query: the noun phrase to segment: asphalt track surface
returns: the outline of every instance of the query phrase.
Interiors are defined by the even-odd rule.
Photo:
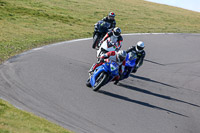
[[[136,74],[123,81],[117,86],[112,83],[103,86],[99,92],[93,92],[90,88],[86,87],[85,83],[88,77],[88,71],[91,65],[96,62],[96,51],[91,48],[92,40],[90,39],[65,42],[45,47],[32,50],[12,58],[0,66],[0,97],[10,102],[19,108],[25,110],[32,112],[37,115],[45,118],[77,133],[200,133],[200,51],[200,34],[136,34],[134,35],[123,35],[124,41],[122,49],[126,50],[130,46],[140,40],[144,41],[146,45],[145,49],[147,54],[143,65]]]

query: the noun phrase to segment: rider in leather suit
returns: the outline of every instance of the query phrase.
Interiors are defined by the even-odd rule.
[[[99,45],[101,45],[106,39],[110,37],[112,42],[114,43],[114,46],[115,44],[118,50],[121,48],[123,40],[123,37],[121,35],[121,29],[119,27],[115,27],[117,28],[114,28],[114,30],[110,32],[108,32],[100,42]]]
[[[105,62],[114,61],[118,63],[120,67],[119,68],[119,74],[120,76],[115,77],[113,80],[113,81],[117,81],[118,82],[122,73],[124,72],[124,71],[126,60],[125,61],[127,53],[125,51],[121,50],[117,51],[119,52],[115,51],[111,51],[104,54],[100,56],[100,58],[98,62],[92,66],[90,70],[89,71],[90,76],[94,70],[99,66],[103,64]]]
[[[126,52],[128,53],[134,51],[136,52],[137,56],[136,64],[135,67],[132,72],[135,73],[136,73],[138,68],[142,66],[146,53],[145,53],[144,49],[145,45],[144,47],[144,42],[140,41],[138,42],[137,42],[136,46],[132,46],[127,49]]]
[[[105,17],[101,20],[109,23],[111,24],[111,25],[109,29],[114,29],[116,25],[116,22],[114,18],[115,18],[115,13],[114,12],[110,12],[108,15],[108,16]]]

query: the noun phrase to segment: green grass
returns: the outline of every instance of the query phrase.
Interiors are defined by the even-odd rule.
[[[15,55],[33,48],[55,42],[80,38],[91,37],[93,30],[93,24],[107,15],[110,10],[116,13],[117,26],[121,28],[123,33],[157,33],[161,32],[180,33],[200,33],[200,13],[190,11],[178,8],[146,2],[142,0],[99,0],[0,0],[0,63]],[[25,133],[38,132],[66,132],[61,129],[59,129],[54,125],[50,125],[42,119],[35,117],[31,114],[18,110],[1,100],[0,101],[0,133],[21,132]],[[55,127],[54,131],[51,127]]]
[[[25,112],[15,108],[11,105],[4,101],[0,99],[0,133],[72,133],[65,129],[60,127],[59,126],[49,122],[46,120],[33,115],[33,114]]]

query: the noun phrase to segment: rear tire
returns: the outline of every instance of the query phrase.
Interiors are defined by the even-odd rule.
[[[93,88],[92,86],[93,90],[93,91],[97,91],[103,86],[107,79],[107,74],[103,72],[98,75],[100,76],[98,76],[95,84]]]

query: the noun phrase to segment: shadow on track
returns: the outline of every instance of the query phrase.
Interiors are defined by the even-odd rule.
[[[165,64],[159,63],[151,60],[145,59],[144,60],[144,61],[155,64],[162,66],[174,65],[181,64],[185,64],[198,63],[200,62],[200,60],[196,60],[185,62],[177,62]]]
[[[109,92],[101,90],[100,89],[99,93],[109,96],[123,100],[134,103],[148,107],[155,109],[166,111],[180,116],[187,117],[189,117],[180,113],[175,112],[167,109],[156,106],[151,104],[140,101],[134,100],[127,97],[116,94]]]
[[[128,89],[140,92],[151,95],[161,98],[165,99],[179,102],[191,105],[193,106],[200,107],[199,105],[193,104],[188,102],[173,98],[169,96],[162,95],[160,94],[154,93],[150,91],[135,87],[125,84],[121,83],[118,85]]]
[[[178,89],[178,87],[174,86],[164,83],[157,81],[153,80],[149,78],[139,76],[130,74],[130,78],[131,77],[143,80],[151,82],[160,84],[165,86],[174,88]]]
[[[153,61],[146,59],[143,60],[154,64],[156,64],[161,66],[165,66],[165,64],[163,64]]]

